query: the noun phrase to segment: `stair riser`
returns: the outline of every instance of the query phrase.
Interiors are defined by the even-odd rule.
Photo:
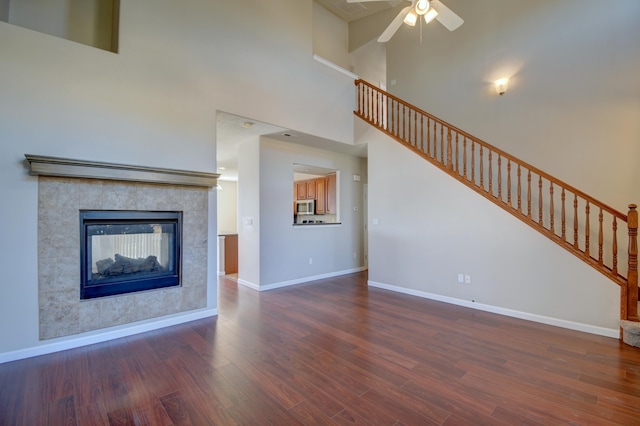
[[[640,322],[629,321],[623,320],[621,323],[621,327],[623,331],[623,342],[628,345],[640,348]]]

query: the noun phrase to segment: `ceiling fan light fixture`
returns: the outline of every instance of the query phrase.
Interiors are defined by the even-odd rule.
[[[430,6],[428,0],[418,0],[417,4],[416,2],[415,10],[418,15],[425,15],[428,11]]]
[[[424,19],[427,24],[429,23],[438,16],[438,12],[433,8],[430,8],[428,12],[424,15]]]
[[[404,20],[404,24],[405,23],[410,26],[415,26],[416,23],[418,18],[417,14],[412,10],[405,16]]]

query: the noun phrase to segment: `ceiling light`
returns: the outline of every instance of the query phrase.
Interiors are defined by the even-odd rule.
[[[427,24],[431,22],[432,20],[438,16],[438,12],[433,8],[430,8],[428,12],[424,15],[424,19]]]
[[[418,0],[417,4],[416,2],[415,10],[418,15],[422,15],[426,14],[429,9],[429,1],[427,0]]]
[[[416,13],[412,10],[405,16],[404,21],[404,23],[411,26],[415,26],[418,17]]]
[[[507,91],[509,79],[505,77],[495,81],[496,92],[500,95],[502,95]]]
[[[250,128],[255,124],[252,122],[247,121],[242,124],[242,127],[246,128]]]

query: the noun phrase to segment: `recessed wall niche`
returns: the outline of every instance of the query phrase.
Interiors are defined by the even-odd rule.
[[[118,39],[120,0],[0,0],[0,20],[15,25],[105,50],[117,53],[118,49]]]

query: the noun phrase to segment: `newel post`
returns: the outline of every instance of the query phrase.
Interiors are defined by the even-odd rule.
[[[637,308],[638,298],[638,243],[637,239],[638,233],[638,218],[637,205],[631,204],[629,205],[628,220],[628,231],[629,237],[628,260],[627,297],[627,319],[632,320],[638,320],[638,312]]]

